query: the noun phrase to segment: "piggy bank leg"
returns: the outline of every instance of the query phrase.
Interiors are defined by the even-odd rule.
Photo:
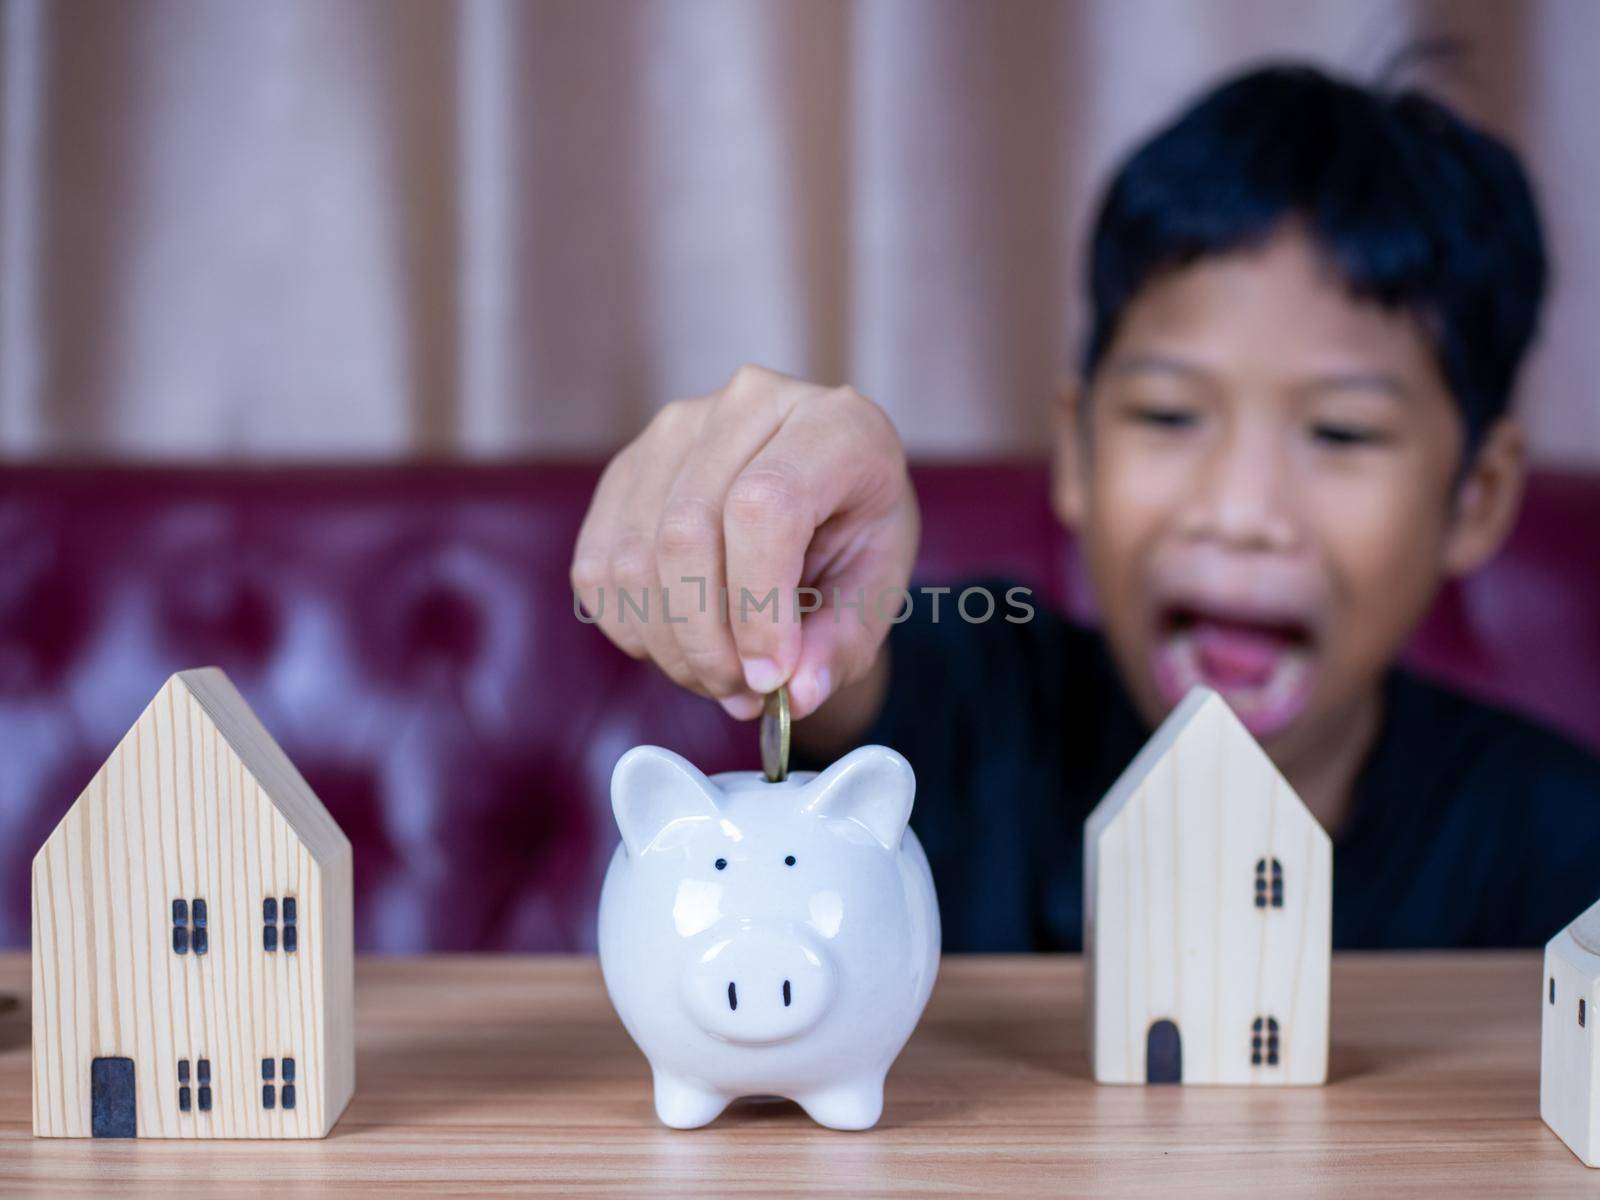
[[[843,1130],[864,1130],[876,1124],[882,1113],[884,1078],[880,1076],[849,1081],[831,1088],[794,1097],[812,1119],[823,1126]]]
[[[729,1103],[728,1097],[681,1077],[657,1069],[654,1073],[654,1095],[657,1114],[662,1123],[673,1128],[686,1129],[700,1127],[713,1121]]]

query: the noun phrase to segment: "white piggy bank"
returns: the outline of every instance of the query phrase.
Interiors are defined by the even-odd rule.
[[[776,1095],[793,1099],[818,1123],[840,1129],[868,1129],[880,1116],[885,1075],[918,1021],[938,972],[940,937],[937,903],[926,857],[908,825],[915,779],[906,759],[881,745],[859,748],[820,774],[802,771],[774,784],[755,771],[707,777],[676,753],[645,745],[625,753],[612,774],[612,803],[622,838],[604,881],[599,914],[599,957],[608,991],[625,1027],[651,1063],[657,1116],[668,1126],[691,1129],[711,1122],[738,1096]]]

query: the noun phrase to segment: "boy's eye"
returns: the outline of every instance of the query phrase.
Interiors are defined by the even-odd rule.
[[[1133,422],[1159,430],[1170,431],[1184,430],[1194,426],[1198,420],[1198,414],[1190,409],[1168,405],[1144,404],[1130,405],[1127,412]]]
[[[1319,444],[1336,449],[1346,449],[1380,445],[1388,440],[1387,435],[1380,430],[1363,426],[1328,422],[1319,422],[1312,426],[1312,436]]]
[[[715,860],[714,867],[719,871],[725,870],[728,864],[727,859],[719,857]]]

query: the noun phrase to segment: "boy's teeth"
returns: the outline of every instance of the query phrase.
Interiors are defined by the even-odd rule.
[[[1199,656],[1196,640],[1191,630],[1184,630],[1173,633],[1168,640],[1169,665],[1177,691],[1181,694],[1186,693],[1190,688],[1205,682],[1200,667]]]

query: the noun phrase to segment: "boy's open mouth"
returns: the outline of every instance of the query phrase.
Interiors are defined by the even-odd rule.
[[[1313,675],[1314,634],[1309,624],[1291,619],[1181,604],[1164,609],[1159,620],[1155,654],[1155,677],[1166,704],[1175,704],[1194,686],[1201,683],[1219,692],[1250,731],[1259,739],[1279,732],[1297,718],[1309,699]]]

